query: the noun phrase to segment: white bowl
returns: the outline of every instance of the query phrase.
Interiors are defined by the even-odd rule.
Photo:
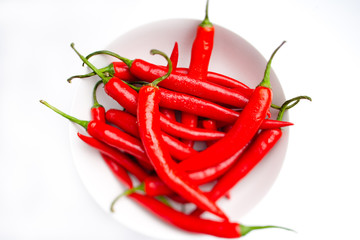
[[[179,239],[184,240],[189,239],[210,238],[210,236],[187,233],[163,222],[126,197],[117,202],[115,213],[111,213],[109,209],[111,201],[125,189],[113,176],[101,158],[98,152],[79,140],[76,133],[84,131],[75,125],[70,124],[70,133],[72,152],[76,168],[85,186],[90,194],[103,210],[107,212],[121,224],[134,231],[156,239]],[[152,49],[157,49],[170,54],[176,40],[179,44],[179,67],[188,67],[192,43],[195,36],[197,26],[201,21],[188,19],[170,19],[147,24],[139,27],[119,37],[104,49],[117,52],[118,54],[131,59],[142,58],[151,62],[166,65],[165,60],[159,56],[153,56],[148,53]],[[270,56],[263,57],[255,48],[240,36],[220,26],[215,25],[215,34],[214,47],[210,63],[209,70],[217,72],[236,78],[253,88],[262,80],[267,60]],[[218,202],[220,206],[229,216],[231,220],[241,222],[241,218],[251,210],[266,194],[271,187],[279,173],[284,159],[288,141],[288,129],[285,129],[283,136],[271,152],[230,192],[231,200],[222,199]],[[92,103],[92,89],[98,78],[93,76],[92,79],[83,79],[79,85],[79,89],[75,97],[71,112],[73,116],[89,120]],[[277,104],[283,103],[285,99],[281,86],[274,72],[271,72],[271,80],[274,96],[273,102]],[[98,101],[107,108],[120,108],[117,103],[99,89],[98,94]],[[90,59],[100,69],[116,59],[104,56],[98,56]],[[101,50],[101,46],[95,46],[93,50]],[[81,52],[81,46],[76,46]],[[289,119],[286,114],[284,120]],[[85,56],[89,53],[81,53]]]

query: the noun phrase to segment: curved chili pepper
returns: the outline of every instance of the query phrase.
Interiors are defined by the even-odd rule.
[[[91,136],[113,147],[130,154],[137,158],[143,165],[149,169],[152,169],[152,167],[147,156],[146,155],[142,145],[141,141],[134,137],[122,131],[115,127],[100,121],[88,121],[80,120],[69,115],[52,106],[45,101],[39,101],[57,113],[75,123],[83,127],[89,134]]]
[[[264,157],[275,145],[282,136],[282,132],[281,128],[274,129],[262,130],[256,137],[245,152],[242,155],[237,163],[221,178],[217,182],[209,193],[210,198],[216,201],[220,198],[226,194],[258,164]],[[301,99],[306,99],[311,100],[311,98],[304,96],[300,96],[295,98],[294,98],[287,101],[282,105],[278,115],[277,120],[281,121],[285,110],[289,109],[289,104],[294,101],[298,101]],[[192,214],[193,215],[199,216],[203,211],[197,208]]]
[[[103,153],[99,153],[104,161],[109,168],[118,180],[123,183],[126,187],[131,188],[133,187],[132,181],[130,177],[124,167],[119,164],[115,158],[115,160]],[[91,116],[93,120],[95,120],[105,122],[105,108],[101,105],[99,103],[96,96],[96,92],[99,85],[103,83],[100,79],[95,85],[93,91],[93,105],[91,109]]]
[[[179,43],[175,42],[170,58],[170,59],[172,63],[173,70],[177,68],[178,60],[179,51],[178,50],[178,44]],[[173,109],[169,109],[162,107],[160,108],[160,112],[166,116],[167,117],[173,120],[177,120],[176,119],[175,111]]]
[[[165,57],[169,63],[169,71],[161,78],[157,79],[149,85],[146,85],[140,88],[137,115],[140,137],[143,143],[146,152],[157,174],[168,186],[185,199],[195,204],[200,208],[216,215],[227,220],[227,217],[216,204],[213,203],[196,185],[191,182],[186,173],[181,170],[171,157],[163,143],[160,128],[160,119],[159,106],[160,96],[158,88],[156,87],[159,82],[167,78],[170,74],[172,69],[171,62],[166,55],[159,51],[153,50],[152,49],[151,54],[159,54]]]
[[[127,196],[166,222],[181,229],[189,232],[206,234],[219,237],[226,238],[238,238],[247,234],[252,231],[260,229],[273,228],[278,228],[286,230],[291,230],[286,228],[275,226],[247,226],[237,223],[226,221],[217,221],[199,218],[194,216],[184,214],[149,196],[143,195],[136,193],[134,193]]]
[[[97,69],[91,65],[91,67],[95,72],[96,70],[101,78],[102,78],[105,85],[104,88],[105,92],[129,112],[134,115],[136,115],[136,111],[138,99],[138,93],[128,85],[126,83],[115,77],[106,77]],[[211,140],[218,139],[224,136],[224,134],[220,132],[206,130],[198,128],[190,128],[184,125],[166,118],[165,116],[161,115],[160,121],[161,121],[162,130],[174,136],[194,140]],[[84,57],[79,54],[79,57],[86,60]]]
[[[120,164],[116,163],[113,159],[108,156],[104,154],[101,154],[102,157],[109,168],[118,180],[124,184],[127,188],[131,189],[133,186],[132,180],[131,179],[127,172]]]
[[[245,106],[249,100],[248,96],[238,91],[221,86],[207,81],[196,79],[187,75],[175,72],[173,72],[166,80],[161,82],[159,85],[165,88],[178,91],[206,99],[212,101],[232,106],[241,108]],[[128,65],[130,72],[137,78],[147,82],[151,82],[155,79],[166,74],[166,70],[164,67],[155,65],[143,60],[139,59],[132,60],[122,57],[112,51],[102,50],[89,54],[86,59],[98,54],[105,54],[110,55],[119,59]]]
[[[270,80],[270,72],[272,59],[277,51],[284,43],[284,41],[274,52],[267,64],[263,80],[261,82],[255,89],[248,103],[243,110],[242,113],[225,137],[221,139],[211,146],[198,154],[179,163],[179,167],[185,170],[199,170],[219,163],[231,157],[239,156],[241,150],[253,137],[257,132],[261,124],[264,120],[269,110],[272,99],[272,94]]]
[[[96,92],[97,89],[100,84],[102,84],[102,81],[98,81],[95,85],[93,91],[93,105],[91,108],[91,117],[93,120],[97,120],[100,121],[105,122],[105,108],[97,101]]]
[[[190,63],[188,76],[202,80],[206,79],[208,68],[213,47],[214,35],[214,28],[213,24],[209,21],[208,14],[208,0],[206,6],[205,17],[203,21],[198,25],[196,35],[192,46]],[[187,125],[192,127],[196,127],[198,123],[198,119],[196,114],[190,114],[187,112],[182,112],[181,117],[181,122]],[[184,141],[187,145],[193,147],[194,141],[189,140],[185,139]]]
[[[130,158],[130,157],[114,148],[111,147],[106,144],[91,137],[83,135],[79,133],[78,134],[79,138],[90,146],[100,151],[101,153],[106,155],[122,166],[128,171],[132,174],[141,182],[145,180],[149,175],[145,170]]]
[[[139,138],[140,136],[136,118],[130,114],[120,110],[116,109],[111,109],[106,112],[106,120],[111,123],[128,133],[135,137]],[[162,137],[169,150],[171,156],[178,160],[183,160],[197,153],[193,148],[187,146],[183,143],[177,139],[163,132]]]

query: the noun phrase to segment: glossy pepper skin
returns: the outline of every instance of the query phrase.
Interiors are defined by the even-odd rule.
[[[203,129],[197,128],[190,128],[186,126],[168,118],[161,114],[160,118],[160,122],[162,130],[174,136],[194,140],[212,140],[222,138],[225,134],[221,132],[217,131],[211,131]],[[104,88],[107,94],[111,97],[130,113],[136,116],[136,110],[138,102],[138,93],[124,82],[117,78],[113,77],[106,83]]]
[[[126,112],[116,109],[109,109],[106,113],[106,119],[109,123],[113,124],[128,133],[135,137],[140,138],[136,117]],[[187,146],[183,143],[177,139],[163,132],[162,133],[162,137],[170,152],[171,156],[178,160],[183,160],[197,153],[197,151]]]
[[[116,163],[113,159],[108,156],[104,154],[101,154],[102,157],[107,165],[111,171],[119,181],[123,183],[129,189],[133,187],[133,184],[131,179],[127,172],[120,164]]]
[[[221,211],[219,207],[215,204],[195,185],[191,181],[188,177],[185,172],[181,171],[170,155],[163,143],[160,127],[160,121],[159,106],[160,96],[158,88],[153,86],[144,86],[140,89],[139,96],[137,117],[140,133],[140,137],[143,143],[146,152],[157,174],[168,186],[185,199],[193,203],[203,210],[208,211],[222,218],[227,219],[226,215]]]
[[[234,125],[226,135],[225,137],[219,140],[208,148],[200,153],[181,162],[179,165],[183,170],[198,170],[215,165],[232,157],[240,155],[241,150],[253,137],[257,132],[261,124],[264,120],[270,107],[272,98],[272,92],[270,88],[266,87],[258,86],[252,95],[249,102],[244,109],[242,113]]]
[[[172,208],[149,196],[143,195],[137,193],[129,194],[129,198],[130,198],[154,214],[158,217],[171,224],[179,228],[190,232],[207,234],[219,237],[228,238],[237,238],[241,236],[241,226],[237,223],[233,223],[226,221],[218,222],[210,220],[204,219],[199,218],[187,215]]]
[[[214,221],[212,220],[199,218],[195,216],[187,215],[174,209],[155,199],[154,198],[136,193],[132,193],[128,197],[135,201],[149,211],[166,222],[183,230],[194,233],[198,233],[210,235],[222,238],[239,238],[244,236],[248,234],[249,232],[260,229],[273,228],[281,228],[287,230],[291,230],[276,226],[246,226],[241,224],[228,221]]]
[[[228,132],[225,137],[215,143],[205,150],[195,156],[182,161],[179,165],[183,170],[199,170],[219,163],[229,158],[239,156],[244,146],[254,137],[268,113],[272,102],[272,93],[270,79],[271,62],[278,49],[286,42],[283,42],[273,53],[267,63],[263,79],[253,92],[248,103],[243,110],[240,116],[232,127]]]
[[[119,164],[132,174],[141,182],[145,180],[149,175],[146,170],[145,170],[138,164],[134,161],[127,155],[121,152],[116,149],[111,147],[106,144],[91,137],[78,133],[79,138],[90,146],[98,150],[103,154],[111,158],[111,159]]]

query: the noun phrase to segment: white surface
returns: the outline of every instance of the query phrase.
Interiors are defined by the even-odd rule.
[[[125,228],[101,209],[86,190],[77,172],[71,155],[68,131],[69,123],[41,105],[37,100],[44,99],[66,111],[70,110],[79,82],[67,83],[65,78],[82,70],[80,61],[68,45],[74,41],[83,53],[98,50],[120,35],[147,22],[171,18],[203,19],[204,1],[136,1],[69,1],[38,1],[2,0],[0,4],[0,110],[0,239],[151,239]],[[360,4],[356,1],[281,1],[214,1],[210,2],[210,18],[212,22],[231,30],[249,41],[263,56],[268,57],[276,46],[283,40],[287,42],[273,61],[273,66],[282,85],[287,98],[302,94],[313,97],[313,103],[303,102],[291,111],[290,116],[295,125],[291,130],[289,146],[284,165],[276,182],[264,199],[241,220],[246,224],[277,224],[295,229],[298,234],[279,230],[265,230],[250,234],[246,239],[355,239],[357,235],[360,196],[358,191],[360,160],[358,150],[360,131],[356,124],[359,118],[358,103],[358,91],[360,84],[358,73],[360,48],[359,43]]]
[[[114,40],[106,49],[110,50],[125,56],[132,55],[159,64],[166,64],[165,58],[152,56],[148,52],[153,48],[165,51],[170,55],[171,50],[175,41],[179,43],[179,54],[182,58],[178,66],[189,66],[189,54],[194,36],[199,20],[183,19],[169,19],[146,24],[136,28]],[[249,86],[253,87],[257,85],[262,78],[267,61],[257,50],[241,37],[223,27],[215,25],[216,35],[214,40],[215,44],[212,54],[212,59],[210,68],[217,72],[227,71],[227,75],[240,79]],[[232,221],[238,221],[255,206],[267,193],[276,179],[283,163],[288,141],[289,129],[284,129],[283,136],[274,149],[247,177],[230,192],[232,200],[219,201],[219,205]],[[99,154],[78,138],[77,133],[80,129],[71,123],[70,128],[71,149],[74,161],[80,177],[86,188],[94,199],[105,212],[109,212],[109,205],[115,197],[125,189],[111,173]],[[172,227],[145,211],[129,199],[123,198],[116,207],[116,211],[113,215],[117,221],[132,230],[157,239],[176,239],[180,240],[191,239],[199,239],[199,235],[190,234]],[[91,119],[89,108],[92,104],[91,96],[93,87],[98,78],[82,80],[74,99],[71,111],[71,116],[81,116],[85,119]],[[285,101],[284,93],[276,76],[272,71],[271,80],[274,97],[273,101],[279,105]],[[104,92],[99,90],[98,101],[107,109],[120,107],[113,99],[107,96]],[[96,66],[102,67],[107,65],[114,59],[102,56],[97,59]],[[187,210],[191,210],[193,206],[186,205]],[[228,66],[233,62],[239,63],[236,65]],[[286,113],[284,120],[288,119]],[[134,186],[139,184],[135,181]],[[277,112],[273,111],[275,117]],[[95,61],[95,57],[90,60]]]

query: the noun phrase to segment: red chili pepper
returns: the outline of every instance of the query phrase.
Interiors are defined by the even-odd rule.
[[[254,230],[270,228],[279,228],[289,230],[289,229],[276,226],[247,226],[240,224],[227,221],[215,221],[196,217],[184,214],[149,196],[143,195],[136,193],[127,196],[166,222],[181,229],[189,232],[206,234],[219,237],[226,238],[238,238],[245,235]],[[114,211],[113,207],[111,210]]]
[[[215,166],[210,167],[204,170],[195,171],[191,172],[187,172],[188,176],[192,180],[194,184],[199,185],[205,184],[215,180],[219,178],[227,172],[239,159],[234,157],[235,158],[230,158],[223,162]],[[127,195],[138,190],[142,190],[148,195],[150,196],[169,195],[174,193],[173,190],[168,187],[158,176],[152,176],[145,179],[142,184],[135,188],[131,189],[125,193]],[[241,150],[244,152],[248,145]]]
[[[170,58],[171,62],[172,62],[173,70],[176,69],[178,62],[178,57],[179,53],[178,48],[178,44],[179,43],[175,42]],[[161,107],[159,111],[167,117],[173,120],[177,120],[176,119],[175,111],[171,109],[166,109],[168,108]]]
[[[185,172],[181,171],[178,166],[171,157],[164,144],[162,139],[160,127],[160,117],[159,108],[160,94],[158,88],[156,87],[159,82],[167,78],[170,74],[172,69],[171,62],[166,55],[159,51],[153,50],[152,49],[151,54],[159,54],[167,58],[169,65],[169,70],[164,76],[156,80],[149,85],[146,85],[140,88],[139,96],[137,116],[140,135],[142,141],[146,152],[157,174],[168,186],[185,199],[193,203],[202,209],[210,212],[222,218],[227,219],[227,217],[216,204],[209,200],[207,196],[189,179]]]
[[[130,157],[123,153],[91,137],[86,136],[79,133],[78,134],[79,138],[90,146],[100,151],[101,153],[106,155],[110,157],[114,161],[122,166],[128,171],[132,174],[141,182],[145,180],[149,175],[146,171],[130,158]]]
[[[91,117],[93,120],[97,120],[100,121],[105,122],[105,109],[102,105],[98,103],[96,95],[96,91],[99,85],[102,84],[102,81],[98,81],[95,85],[93,91],[93,105],[91,109]]]
[[[123,183],[126,187],[130,189],[133,188],[133,184],[131,179],[127,172],[120,164],[116,163],[113,159],[108,156],[104,154],[101,154],[102,157],[109,168],[118,180]]]
[[[140,140],[122,131],[115,127],[100,121],[88,121],[80,120],[68,115],[44,101],[39,101],[57,113],[75,123],[81,126],[88,132],[90,136],[124,152],[131,154],[139,160],[143,166],[147,167],[148,169],[152,169],[152,167],[147,156],[146,155]]]
[[[106,119],[109,123],[113,124],[128,133],[135,137],[139,138],[140,136],[136,118],[130,114],[120,110],[116,109],[111,109],[106,112]],[[162,135],[163,139],[169,150],[171,156],[178,160],[183,160],[197,153],[194,149],[187,146],[183,143],[177,139],[163,132]]]
[[[174,90],[192,95],[212,101],[228,105],[241,108],[245,106],[249,100],[248,96],[238,91],[221,86],[207,81],[196,79],[184,74],[173,72],[167,79],[158,85],[168,89]],[[102,54],[110,55],[119,59],[127,64],[131,73],[137,78],[147,82],[152,82],[153,80],[166,74],[166,70],[163,66],[159,66],[140,59],[131,60],[120,56],[112,51],[102,50],[90,54],[86,57],[87,59],[95,55]],[[104,68],[110,68],[113,66],[109,66]]]
[[[208,68],[213,47],[214,33],[214,28],[213,24],[209,21],[208,14],[208,0],[206,6],[205,16],[204,20],[198,25],[196,36],[193,43],[192,47],[190,63],[188,76],[202,80],[206,79]],[[182,112],[181,117],[181,122],[187,125],[192,127],[196,127],[198,123],[198,119],[196,114],[191,114],[187,112]],[[194,141],[189,140],[185,139],[184,141],[187,145],[193,147]]]
[[[123,183],[126,187],[131,188],[133,187],[132,181],[126,170],[121,165],[117,163],[117,161],[108,156],[101,152],[101,156],[109,168],[118,180]],[[98,81],[95,85],[93,91],[93,105],[91,109],[91,115],[93,120],[95,120],[105,122],[105,108],[97,102],[96,92],[99,85],[102,84],[102,81]]]
[[[179,163],[179,167],[185,170],[198,170],[215,165],[231,157],[237,156],[240,154],[240,150],[250,141],[257,132],[261,124],[264,120],[269,110],[272,99],[272,94],[270,80],[270,72],[272,59],[276,52],[284,43],[282,43],[275,51],[272,55],[266,67],[264,77],[260,84],[257,86],[252,95],[249,102],[243,110],[242,113],[234,125],[226,135],[226,136],[202,152]]]
[[[279,128],[275,129],[262,130],[255,138],[254,141],[250,144],[248,148],[241,156],[237,163],[233,165],[229,171],[219,179],[212,189],[209,193],[210,198],[216,201],[220,198],[226,194],[258,164],[264,157],[275,145],[282,136],[282,130]],[[289,104],[294,101],[298,101],[296,103],[301,99],[306,99],[311,100],[311,98],[304,96],[300,96],[287,101],[282,105],[278,115],[277,120],[281,121],[285,110],[289,109]],[[199,216],[203,211],[198,209],[191,214]]]
[[[198,25],[197,30],[196,36],[193,43],[192,47],[191,58],[190,62],[188,75],[202,80],[206,80],[207,76],[208,68],[213,48],[214,41],[214,37],[215,29],[213,25],[210,21],[208,15],[208,0],[206,4],[205,16],[204,20]]]

